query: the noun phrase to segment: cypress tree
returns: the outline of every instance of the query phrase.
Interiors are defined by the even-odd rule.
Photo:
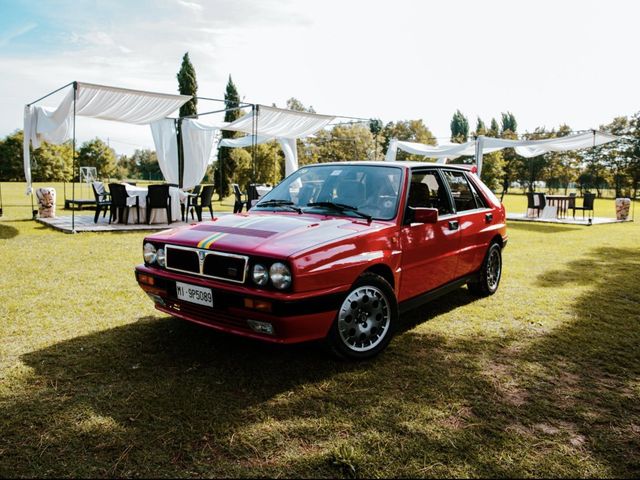
[[[218,188],[218,192],[221,200],[230,194],[230,187],[231,181],[237,167],[237,163],[233,157],[231,148],[219,148],[217,165],[214,174],[214,181]],[[241,116],[241,111],[237,108],[240,104],[240,98],[236,87],[230,74],[224,97],[226,110],[224,120],[226,122],[233,122]],[[234,138],[237,132],[222,130],[222,138]]]
[[[190,60],[188,52],[183,55],[181,67],[177,74],[177,78],[179,86],[179,93],[185,95],[190,95],[194,97],[190,101],[184,104],[180,109],[179,113],[181,117],[185,116],[194,115],[197,113],[197,100],[195,97],[197,95],[197,89],[196,72]]]
[[[467,118],[458,110],[454,114],[452,120],[450,124],[451,132],[451,141],[455,143],[463,143],[467,141],[469,132],[469,126]]]

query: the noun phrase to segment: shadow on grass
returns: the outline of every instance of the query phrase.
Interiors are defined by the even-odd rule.
[[[568,265],[566,270],[546,273],[539,281],[549,288],[560,288],[573,279],[590,278],[586,291],[570,305],[576,320],[523,345],[521,337],[453,337],[407,330],[413,326],[474,300],[464,288],[403,316],[403,331],[379,358],[357,364],[333,361],[315,343],[288,347],[274,346],[221,334],[169,318],[148,317],[124,326],[79,337],[21,356],[22,361],[32,370],[24,388],[1,401],[0,476],[284,476],[288,477],[383,476],[455,477],[594,476],[635,477],[640,471],[640,409],[638,399],[640,325],[636,306],[640,299],[634,279],[640,274],[640,253],[633,250],[606,251],[601,248]]]
[[[10,239],[15,237],[19,234],[19,230],[12,226],[0,223],[0,239]]]
[[[548,233],[548,234],[574,231],[582,229],[584,227],[576,226],[556,225],[548,223],[541,223],[518,221],[508,221],[508,229],[533,232],[538,233]]]

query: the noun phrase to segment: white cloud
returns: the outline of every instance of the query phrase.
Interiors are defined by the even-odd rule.
[[[31,31],[36,28],[39,24],[32,22],[16,27],[5,32],[0,34],[0,47],[6,46],[13,40]]]
[[[196,12],[200,12],[203,10],[203,6],[195,2],[191,1],[181,0],[177,0],[177,3],[180,5]]]

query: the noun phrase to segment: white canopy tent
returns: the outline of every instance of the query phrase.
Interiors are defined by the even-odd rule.
[[[590,148],[618,140],[618,136],[593,130],[592,131],[548,139],[536,140],[512,140],[481,136],[471,141],[461,144],[447,144],[439,146],[435,146],[392,139],[385,157],[385,161],[392,161],[396,159],[398,149],[405,151],[412,154],[422,155],[428,158],[438,158],[440,163],[445,163],[447,159],[452,159],[462,156],[475,156],[479,176],[482,168],[482,158],[484,153],[491,153],[506,148],[514,148],[517,154],[527,158],[534,157],[549,152],[557,152]]]
[[[224,139],[219,146],[230,147],[245,147],[267,142],[276,139],[279,143],[285,156],[285,177],[298,170],[297,139],[311,135],[325,127],[334,120],[336,116],[321,115],[313,113],[301,112],[260,105],[256,105],[252,112],[221,128],[226,130],[242,132],[248,135],[237,139]]]
[[[77,115],[140,125],[149,124],[166,117],[192,98],[191,96],[166,94],[106,86],[80,82],[73,82],[25,106],[24,113],[24,139],[23,144],[25,177],[27,184],[27,194],[31,194],[32,186],[30,152],[29,146],[38,147],[42,141],[59,144],[71,139],[73,140],[74,174],[77,169],[75,163],[75,120]],[[54,108],[34,105],[38,102],[61,90],[70,86],[72,87],[59,105]],[[72,211],[72,229],[75,229],[75,209]],[[165,148],[170,149],[168,142]]]

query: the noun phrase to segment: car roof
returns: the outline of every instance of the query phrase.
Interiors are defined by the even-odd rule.
[[[430,162],[404,161],[394,161],[390,162],[384,161],[344,161],[340,162],[331,162],[312,164],[306,165],[300,168],[316,166],[335,166],[358,165],[390,167],[413,168],[431,167],[432,168],[453,168],[468,171],[475,165],[459,164],[446,164]]]

